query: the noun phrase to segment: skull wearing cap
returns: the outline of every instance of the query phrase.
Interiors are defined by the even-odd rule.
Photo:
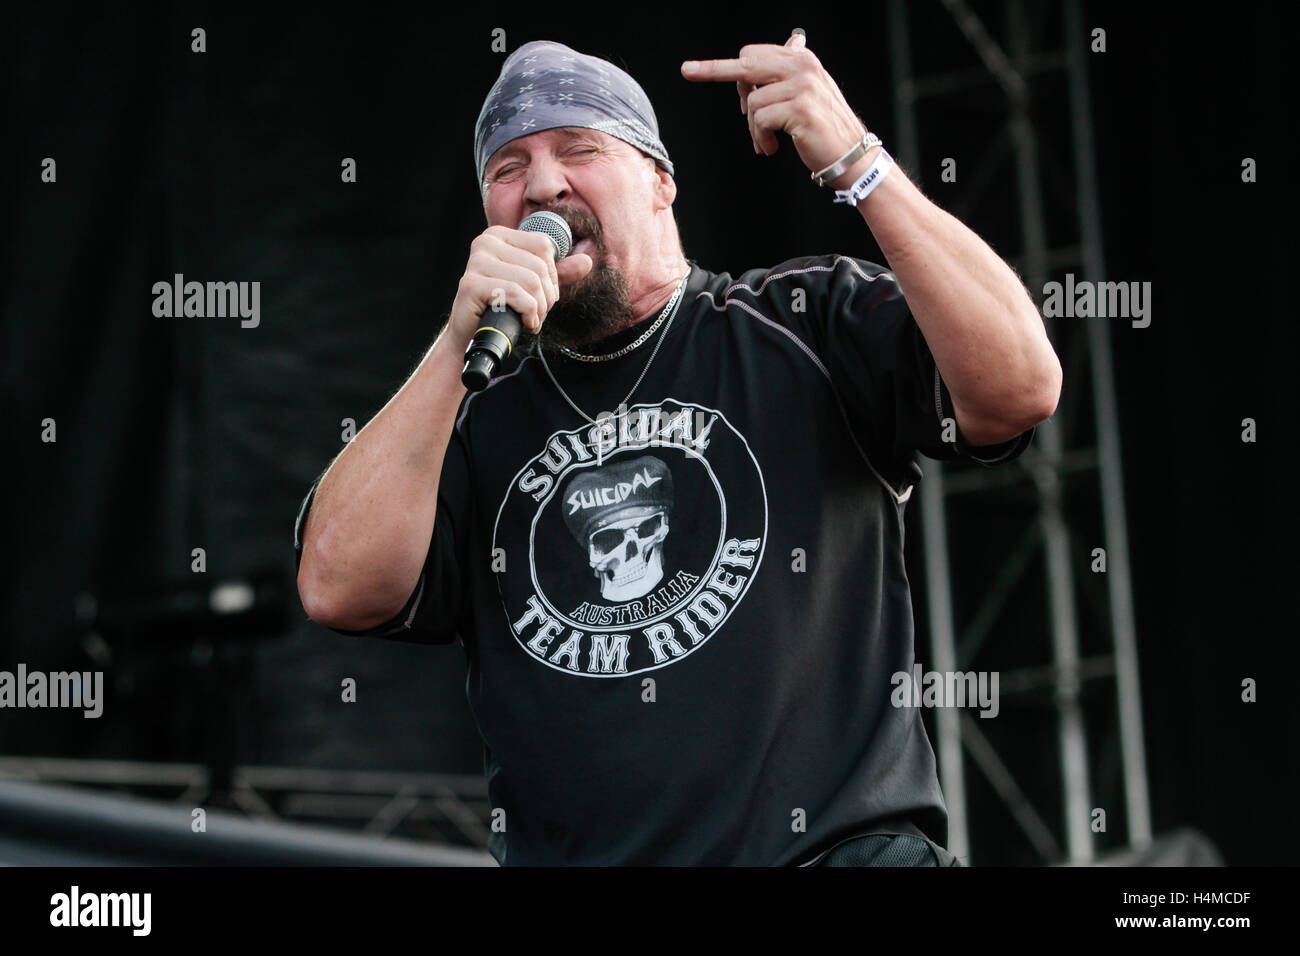
[[[611,602],[629,601],[649,593],[663,578],[663,544],[668,534],[673,498],[671,473],[666,464],[649,455],[585,472],[572,479],[565,491],[564,520],[575,540],[586,550],[589,567],[599,584],[602,597]]]

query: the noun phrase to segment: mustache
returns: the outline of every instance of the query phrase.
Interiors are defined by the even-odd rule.
[[[555,213],[565,220],[573,236],[574,245],[582,238],[590,239],[600,252],[604,252],[604,242],[603,229],[595,216],[586,211],[570,205],[561,204],[551,207],[548,211]]]

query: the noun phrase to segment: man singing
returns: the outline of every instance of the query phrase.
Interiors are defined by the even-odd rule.
[[[495,822],[489,849],[501,864],[949,865],[946,810],[919,710],[891,706],[891,675],[913,671],[913,617],[903,555],[903,510],[920,475],[914,455],[997,463],[1016,457],[1058,402],[1062,372],[1033,302],[1013,270],[968,228],[924,198],[850,108],[798,31],[785,45],[747,45],[735,59],[683,63],[686,80],[735,82],[757,153],[773,154],[783,131],[831,199],[860,214],[884,253],[889,269],[844,254],[805,257],[730,277],[685,259],[673,213],[677,183],[651,104],[635,80],[610,63],[552,42],[530,42],[508,58],[477,119],[475,159],[488,227],[474,239],[447,323],[410,379],[339,455],[306,496],[295,530],[300,595],[311,619],[341,632],[428,643],[460,641],[468,660],[467,698],[485,744],[485,769]],[[472,335],[504,304],[521,315],[526,333],[486,389],[468,395],[460,377]],[[556,263],[549,238],[514,228],[538,209],[562,215],[575,235],[573,254]]]

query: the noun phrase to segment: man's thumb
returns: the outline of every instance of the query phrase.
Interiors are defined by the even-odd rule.
[[[591,257],[584,253],[575,253],[557,262],[556,267],[558,283],[562,286],[581,279],[593,269],[594,263]]]

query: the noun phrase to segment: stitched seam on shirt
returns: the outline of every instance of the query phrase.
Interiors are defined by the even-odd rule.
[[[969,447],[962,453],[967,457],[976,462],[983,464],[994,464],[1004,460],[1015,450],[1014,443],[1011,448],[994,458],[983,458],[973,454]],[[936,365],[935,372],[935,395],[936,409],[942,426],[943,416],[940,388],[940,374]]]
[[[417,595],[406,620],[402,626],[406,629],[411,629],[417,612],[421,605],[426,583],[426,575],[423,571],[420,576]]]
[[[846,411],[838,393],[834,388],[829,372],[816,354],[791,330],[770,319],[748,304],[735,299],[727,298],[719,306],[711,293],[706,290],[698,294],[697,298],[708,296],[710,300],[709,304],[717,311],[724,311],[727,305],[734,304],[785,335],[813,362],[826,379],[846,427],[850,440],[872,473],[898,504],[902,504],[910,497],[911,485],[901,494],[889,484],[875,467],[858,441],[854,433]],[[825,271],[823,267],[812,267],[798,272],[815,271]],[[753,291],[743,284],[741,288]]]
[[[426,583],[426,575],[422,570],[416,589],[414,601],[409,612],[404,620],[396,622],[391,626],[383,630],[376,630],[360,632],[360,636],[385,637],[406,630],[411,630],[416,615],[422,602]]]
[[[456,429],[460,428],[473,400],[482,395],[494,385],[521,372],[528,360],[535,356],[527,355],[520,360],[519,364],[513,371],[491,380],[485,388],[472,394],[465,400],[455,424]]]
[[[844,261],[867,282],[879,280],[894,281],[894,277],[891,273],[883,271],[873,276],[867,273],[850,257],[836,255],[831,266],[810,266],[769,274],[756,290],[743,283],[735,283],[723,291],[724,298],[730,295],[731,291],[740,290],[748,291],[756,295],[760,294],[767,285],[775,279],[812,272],[829,272],[834,270],[839,262]],[[716,297],[706,289],[697,294],[697,298],[708,294],[716,303]]]
[[[935,383],[934,390],[936,411],[941,426],[944,418],[941,397],[941,383],[939,371],[936,364],[934,377]]]
[[[977,462],[984,464],[993,464],[1007,459],[1015,449],[1020,436],[1016,436],[1011,447],[1000,455],[994,458],[981,458],[971,453],[969,448],[966,453],[967,457]]]
[[[320,480],[319,477],[313,483],[308,493],[300,504],[300,508],[295,520],[294,529],[294,547],[296,552],[301,552],[302,548],[301,532],[308,509],[308,503],[314,499],[314,493]]]

